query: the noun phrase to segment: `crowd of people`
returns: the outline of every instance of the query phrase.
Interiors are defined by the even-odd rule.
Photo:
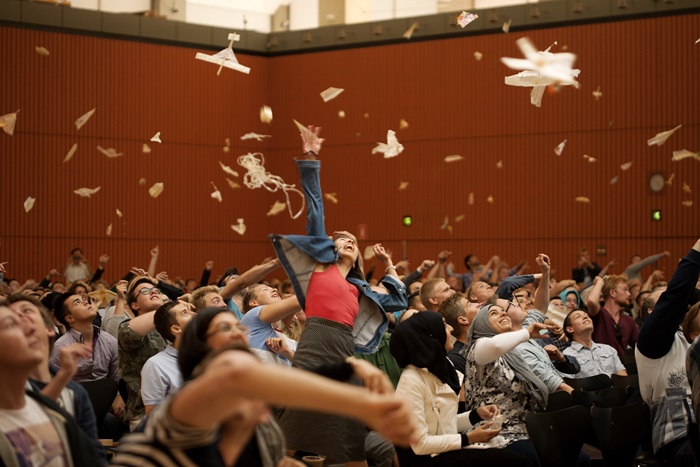
[[[101,279],[110,258],[105,254],[92,272],[80,248],[74,248],[62,273],[52,269],[40,282],[11,280],[11,265],[0,264],[0,457],[3,465],[181,465],[296,466],[306,456],[320,456],[328,465],[365,466],[539,465],[540,459],[526,428],[527,413],[545,410],[553,393],[574,391],[572,380],[594,376],[638,374],[641,399],[649,406],[653,454],[666,465],[695,466],[688,429],[700,407],[700,351],[696,339],[700,334],[700,239],[680,262],[668,283],[657,269],[643,282],[642,271],[670,253],[633,257],[622,274],[613,274],[614,261],[600,267],[583,248],[570,278],[555,280],[548,255],[537,255],[537,274],[527,274],[525,260],[511,267],[495,255],[483,266],[473,253],[464,257],[465,272],[458,272],[446,250],[412,270],[404,260],[396,263],[380,243],[372,248],[381,270],[364,271],[357,238],[347,231],[326,232],[318,155],[323,141],[318,127],[302,132],[302,155],[296,161],[307,206],[307,236],[274,235],[270,237],[277,255],[242,273],[232,268],[212,281],[213,262],[207,262],[200,280],[170,280],[166,273],[155,274],[159,248],[153,248],[147,270],[134,267],[113,284]],[[103,439],[118,441],[116,452],[104,451]],[[590,465],[590,458],[581,451],[576,465]],[[282,269],[287,279],[270,279]]]

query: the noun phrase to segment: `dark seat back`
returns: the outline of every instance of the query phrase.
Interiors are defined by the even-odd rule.
[[[610,377],[605,374],[602,374],[584,378],[564,378],[564,380],[567,384],[575,389],[578,389],[586,391],[594,391],[612,387],[612,382]]]
[[[116,396],[118,389],[118,383],[111,379],[103,379],[101,380],[80,383],[86,390],[92,403],[98,425],[101,423],[108,412]]]
[[[549,412],[529,413],[526,418],[526,424],[529,437],[533,444],[537,453],[541,467],[562,467],[575,466],[585,440],[591,428],[591,418],[589,409],[582,406],[575,406],[562,410]]]
[[[605,464],[623,467],[634,465],[635,460],[641,441],[651,428],[649,409],[643,402],[615,407],[591,407],[592,423],[597,440],[597,445],[603,454]]]
[[[610,387],[605,389],[594,391],[584,391],[575,389],[572,395],[574,403],[589,408],[593,406],[602,407],[615,407],[625,405],[627,401],[627,395],[622,389],[614,387]]]

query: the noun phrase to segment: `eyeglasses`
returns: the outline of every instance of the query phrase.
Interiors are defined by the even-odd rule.
[[[141,288],[138,292],[138,294],[143,295],[150,295],[151,293],[160,294],[161,294],[161,290],[156,287],[143,287],[145,288]]]
[[[206,338],[218,333],[227,333],[229,334],[235,332],[235,334],[241,334],[247,337],[251,333],[248,327],[240,323],[236,324],[226,323],[222,323],[213,330],[207,333]]]
[[[507,314],[510,307],[512,306],[519,307],[519,304],[517,303],[517,299],[516,297],[515,301],[509,301],[508,305],[505,310],[506,315]]]

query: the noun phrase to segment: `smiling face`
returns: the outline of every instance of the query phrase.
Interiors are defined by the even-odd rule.
[[[357,240],[353,235],[346,232],[337,233],[334,239],[334,243],[338,253],[339,259],[354,265],[358,258],[359,252],[357,245]]]
[[[568,312],[570,312],[574,310],[579,306],[578,301],[576,294],[572,292],[573,293],[568,293],[565,297],[565,305]]]
[[[131,308],[141,314],[156,310],[157,308],[166,303],[166,298],[156,286],[150,283],[145,282],[137,285],[132,293],[135,299],[131,304]]]
[[[506,313],[502,307],[495,305],[489,308],[487,317],[489,324],[494,331],[498,334],[512,331],[513,326],[511,320]]]
[[[567,315],[565,322],[565,330],[568,335],[572,335],[574,339],[580,336],[590,336],[592,333],[594,328],[592,320],[586,311],[576,310]]]

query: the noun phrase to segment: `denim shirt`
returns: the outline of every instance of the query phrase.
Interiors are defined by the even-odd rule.
[[[306,293],[313,272],[318,263],[336,263],[338,258],[334,242],[325,233],[323,203],[319,177],[320,167],[320,160],[297,160],[295,162],[300,173],[302,186],[307,206],[307,235],[269,235],[275,251],[292,283],[301,308],[305,308]],[[373,292],[357,264],[350,272],[346,279],[360,291],[358,313],[355,319],[352,333],[355,341],[355,349],[357,353],[368,354],[376,352],[388,324],[387,312],[401,311],[407,308],[406,290],[404,284],[392,276],[386,275],[382,282],[388,291],[389,295]]]

